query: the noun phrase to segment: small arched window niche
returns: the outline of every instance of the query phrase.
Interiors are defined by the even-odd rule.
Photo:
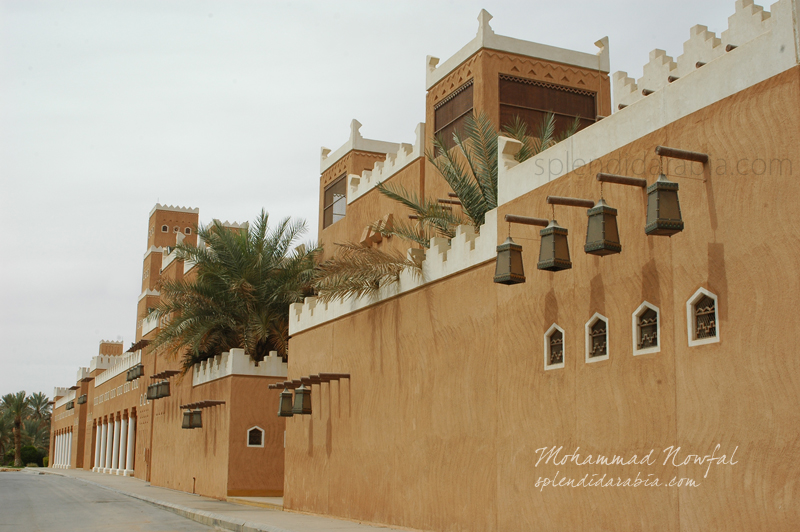
[[[588,363],[601,361],[609,359],[609,349],[608,318],[596,312],[585,326],[585,334],[586,356],[585,361]]]
[[[163,233],[167,233],[168,231],[168,226],[166,225],[162,225],[161,230]]]
[[[187,226],[184,230],[184,233],[187,235],[191,235],[192,229],[188,227]]]
[[[704,288],[700,288],[687,302],[687,319],[688,341],[689,347],[719,342],[720,340],[718,310],[718,300],[717,296]]]
[[[257,426],[255,426],[247,430],[247,447],[255,447],[264,448],[264,430]]]
[[[544,366],[545,370],[557,369],[564,368],[564,330],[554,323],[547,331],[544,336]]]
[[[633,352],[634,356],[656,353],[660,352],[660,314],[658,308],[645,300],[636,310],[632,315],[633,347]]]

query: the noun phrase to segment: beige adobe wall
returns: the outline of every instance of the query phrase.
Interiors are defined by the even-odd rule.
[[[268,385],[277,382],[283,382],[283,378],[270,378],[246,376],[232,376],[225,379],[231,381],[228,469],[227,496],[283,496],[284,460],[284,442],[285,420],[277,416],[280,391],[268,389]],[[260,427],[264,432],[263,447],[247,447],[247,432],[254,427]]]
[[[587,213],[581,209],[556,207],[556,219],[569,230],[573,269],[556,273],[535,270],[539,244],[532,228],[513,227],[513,234],[523,246],[527,283],[510,287],[492,283],[492,262],[292,336],[289,378],[324,371],[352,373],[351,379],[312,387],[313,415],[287,419],[285,508],[428,530],[712,530],[796,530],[800,512],[792,503],[792,482],[800,476],[800,457],[796,451],[800,373],[793,319],[800,266],[800,246],[791,229],[800,214],[800,181],[788,171],[787,160],[796,172],[800,158],[800,66],[795,68],[701,110],[600,158],[589,166],[546,184],[500,208],[499,219],[506,213],[548,217],[547,195],[598,198],[597,170],[619,171],[616,162],[644,158],[648,182],[655,181],[653,149],[659,144],[710,153],[711,166],[670,164],[670,173],[702,172],[679,181],[685,231],[670,238],[645,236],[645,193],[636,188],[605,185],[604,199],[618,210],[623,253],[600,259],[583,253]],[[537,479],[556,475],[577,478],[598,473],[624,478],[652,474],[663,481],[689,476],[701,485],[694,488],[536,488]],[[701,286],[718,296],[721,342],[693,347],[688,346],[686,302]],[[650,466],[536,465],[537,449],[555,445],[587,455],[642,455],[653,449],[657,464]],[[645,300],[661,308],[661,352],[633,357],[631,314]],[[728,457],[736,449],[735,466],[713,466],[705,478],[706,465],[663,466],[663,448],[680,445],[684,453],[709,454],[717,444]],[[609,360],[585,363],[584,325],[596,311],[609,318]],[[565,330],[565,368],[544,370],[543,335],[554,322]],[[782,174],[774,160],[785,160]],[[500,223],[498,243],[507,229]]]
[[[191,373],[181,377],[172,377],[171,382],[171,396],[152,401],[154,418],[150,482],[155,485],[221,499],[227,496],[228,473],[227,460],[229,444],[230,395],[231,391],[230,379],[222,379],[197,387],[192,387]],[[224,400],[227,404],[202,409],[202,429],[181,429],[183,412],[180,405],[202,400]]]

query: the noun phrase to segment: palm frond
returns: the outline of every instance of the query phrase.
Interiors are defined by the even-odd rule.
[[[380,288],[398,282],[401,272],[408,269],[417,274],[421,273],[419,266],[397,251],[384,251],[354,243],[340,243],[334,257],[320,264],[317,269],[315,289],[321,301],[328,302],[337,299],[355,298],[376,295]]]

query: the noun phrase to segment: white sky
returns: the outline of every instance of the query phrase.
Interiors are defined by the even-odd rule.
[[[610,37],[611,71],[623,70],[638,79],[651,49],[660,48],[677,58],[693,24],[705,24],[719,36],[735,8],[732,0],[530,2],[520,1],[407,1],[255,2],[233,1],[41,2],[0,0],[0,223],[6,232],[0,253],[0,394],[19,391],[52,393],[53,387],[73,385],[78,366],[87,366],[101,339],[123,340],[126,349],[133,340],[149,212],[156,202],[200,208],[200,220],[252,220],[264,207],[275,219],[289,215],[307,219],[310,239],[316,239],[320,145],[336,149],[348,138],[350,119],[360,120],[364,137],[413,144],[415,125],[424,120],[426,54],[446,59],[474,37],[481,7],[493,14],[492,27],[499,34],[595,54],[594,40]]]

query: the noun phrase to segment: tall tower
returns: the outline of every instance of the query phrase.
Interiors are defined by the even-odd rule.
[[[199,220],[199,208],[194,208],[162,205],[157,203],[150,213],[148,225],[147,248],[143,261],[142,290],[137,306],[136,342],[144,338],[148,339],[155,334],[156,328],[145,321],[143,317],[148,308],[154,307],[159,301],[160,295],[157,289],[157,284],[161,277],[162,258],[177,242],[180,237],[186,243],[196,245],[197,241],[196,230]]]

